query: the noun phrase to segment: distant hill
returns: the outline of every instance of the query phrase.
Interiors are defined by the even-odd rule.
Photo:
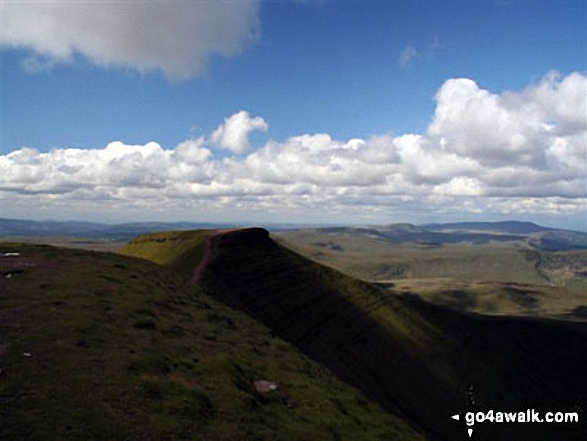
[[[504,234],[494,234],[491,232],[484,232],[461,230],[454,231],[448,230],[435,230],[404,224],[398,225],[390,225],[379,227],[334,227],[310,229],[308,231],[319,233],[326,235],[344,235],[358,237],[364,237],[377,238],[395,243],[416,243],[432,245],[437,245],[467,242],[477,244],[483,244],[491,242],[489,241],[500,242],[522,240],[526,240],[526,236],[522,235]]]
[[[188,223],[184,222],[170,223],[147,222],[143,223],[125,223],[112,225],[108,224],[70,221],[36,221],[0,218],[0,236],[16,237],[21,236],[63,236],[93,238],[99,237],[117,240],[128,240],[137,235],[155,231],[184,230],[192,229],[213,228],[231,226],[226,224],[198,223]]]
[[[406,416],[414,426],[423,429],[430,439],[447,441],[465,437],[465,426],[450,419],[450,415],[468,410],[574,409],[587,401],[587,385],[584,380],[584,367],[587,363],[587,329],[585,324],[559,321],[509,317],[486,317],[446,309],[423,302],[417,295],[393,293],[359,281],[310,261],[275,243],[264,229],[250,229],[204,235],[195,232],[205,243],[199,243],[193,253],[193,271],[182,273],[205,289],[208,294],[234,308],[242,311],[269,327],[273,332],[330,369],[345,381],[358,387],[392,413]],[[548,440],[556,439],[579,440],[584,433],[585,425],[485,425],[474,428],[480,439],[503,440],[519,439]],[[145,256],[149,254],[170,262],[169,268],[175,267],[176,259],[170,256],[169,233],[134,239],[123,252]],[[189,235],[174,241],[190,240]]]
[[[42,222],[25,220],[0,218],[0,236],[37,236],[60,235],[70,235],[91,236],[100,234],[109,226],[101,224],[85,222],[65,221],[61,222],[55,221],[46,221]]]
[[[435,245],[466,243],[475,244],[487,244],[493,242],[522,242],[536,248],[552,251],[559,251],[587,249],[587,233],[545,227],[529,222],[507,221],[503,222],[471,222],[417,225],[407,224],[393,224],[381,226],[357,227],[330,227],[305,229],[312,232],[327,235],[341,235],[376,238],[394,243],[413,243]]]
[[[265,227],[274,232],[309,229],[327,234],[343,234],[357,236],[376,237],[396,243],[406,243],[410,242],[434,245],[468,242],[475,244],[482,244],[493,242],[524,241],[537,248],[554,251],[561,250],[587,249],[587,233],[543,227],[529,222],[508,221],[504,222],[471,222],[422,225],[418,226],[407,223],[364,227],[319,227],[271,224]],[[97,223],[66,221],[35,221],[0,218],[0,237],[37,237],[64,236],[80,238],[99,238],[118,242],[127,241],[138,235],[152,232],[220,228],[232,228],[237,225],[224,223],[201,223],[179,222],[175,223],[153,222],[126,223],[113,225]]]
[[[488,231],[511,234],[528,235],[534,233],[540,233],[550,231],[557,231],[557,229],[550,228],[541,226],[531,222],[509,221],[502,221],[500,222],[468,222],[446,223],[425,224],[421,227],[427,230],[437,231],[456,230],[483,231]]]
[[[0,218],[0,237],[36,237],[63,236],[83,238],[102,238],[120,241],[127,241],[138,235],[151,232],[222,228],[231,228],[237,225],[232,223],[188,222],[141,222],[114,224],[72,221],[36,221],[4,218]],[[264,226],[272,231],[287,231],[302,228],[311,228],[311,225],[277,224],[270,223]]]
[[[587,249],[587,233],[568,230],[545,227],[530,222],[508,221],[502,222],[469,222],[437,224],[431,224],[423,225],[422,228],[427,230],[448,233],[452,235],[458,235],[467,232],[468,235],[472,235],[479,236],[478,232],[484,231],[506,235],[516,235],[528,238],[528,244],[536,248],[551,251],[560,251],[582,249]]]

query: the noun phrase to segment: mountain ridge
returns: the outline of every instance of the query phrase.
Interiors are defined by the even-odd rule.
[[[440,309],[418,300],[417,296],[383,291],[307,260],[272,241],[267,230],[248,229],[210,237],[212,257],[201,272],[200,283],[210,295],[231,307],[244,312],[272,329],[275,333],[328,367],[345,381],[358,387],[391,412],[406,416],[433,439],[453,440],[459,431],[448,417],[468,407],[466,399],[470,385],[474,383],[478,404],[493,408],[512,409],[521,404],[546,407],[571,408],[586,399],[587,393],[580,366],[587,364],[587,336],[585,325],[512,317],[506,319],[485,317]],[[551,439],[560,428],[507,427],[503,428],[486,426],[482,429],[494,440],[530,435],[535,439]],[[576,440],[578,427],[567,427],[566,437]],[[572,355],[564,350],[565,341],[574,347]]]
[[[527,234],[551,231],[572,231],[559,228],[555,228],[545,227],[532,222],[516,221],[498,221],[494,222],[465,222],[443,223],[434,223],[422,225],[422,227],[434,230],[462,229],[469,230],[496,231],[504,233],[517,234]]]
[[[278,441],[327,439],[424,441],[423,436],[401,418],[386,413],[359,390],[344,383],[329,371],[243,313],[231,309],[205,294],[199,284],[189,284],[169,252],[166,257],[173,267],[116,254],[29,244],[1,243],[0,252],[0,440],[142,440]],[[179,247],[178,254],[199,259],[191,250]],[[258,386],[268,382],[276,388],[268,391]]]
[[[140,222],[106,223],[85,221],[33,220],[0,217],[0,234],[5,236],[12,235],[76,235],[133,234],[138,235],[158,231],[228,228],[238,227],[238,223],[220,222]],[[448,229],[497,230],[506,233],[528,234],[534,232],[560,231],[580,233],[585,231],[572,230],[561,228],[545,227],[535,223],[511,220],[512,221],[482,222],[463,222],[419,224],[403,223],[347,227],[341,226],[317,226],[275,223],[264,227],[272,231],[303,229],[307,228],[336,229],[394,230],[417,231],[428,230],[439,231]]]

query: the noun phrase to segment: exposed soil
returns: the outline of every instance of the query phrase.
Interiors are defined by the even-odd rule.
[[[193,283],[197,283],[201,278],[203,271],[210,262],[213,254],[213,248],[214,238],[215,238],[221,235],[236,231],[241,230],[240,228],[232,228],[230,229],[220,229],[216,230],[206,238],[205,246],[203,255],[201,260],[198,265],[194,269],[190,281]]]

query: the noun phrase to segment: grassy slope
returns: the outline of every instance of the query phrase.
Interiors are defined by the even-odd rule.
[[[212,239],[214,257],[203,273],[203,287],[212,295],[266,324],[278,335],[293,343],[315,359],[323,363],[348,382],[358,386],[392,412],[400,412],[425,429],[431,437],[450,441],[464,434],[463,428],[450,420],[449,415],[468,409],[524,410],[527,406],[538,409],[568,411],[584,404],[587,397],[587,385],[584,380],[584,367],[587,363],[587,333],[583,324],[516,318],[491,318],[455,312],[424,303],[414,296],[403,297],[374,287],[307,260],[270,240],[266,231],[259,228],[217,236]],[[479,439],[503,440],[516,439],[581,439],[585,425],[550,426],[542,425],[485,426],[474,429]],[[469,391],[473,384],[475,405],[471,409]],[[160,245],[152,241],[154,250]]]
[[[84,249],[93,251],[116,252],[128,241],[122,241],[105,238],[92,238],[68,236],[0,236],[0,247],[4,243],[22,243],[48,245],[67,248]]]
[[[138,257],[148,260],[167,267],[187,277],[202,258],[206,239],[214,230],[197,230],[195,231],[179,231],[152,233],[138,236],[132,240],[119,251],[123,255]]]
[[[20,244],[2,244],[0,251],[19,251],[22,257],[0,260],[0,273],[13,273],[11,279],[0,279],[0,439],[149,439],[248,440],[381,439],[416,440],[422,438],[398,418],[391,416],[367,400],[361,392],[341,382],[327,370],[303,355],[244,314],[232,310],[203,294],[197,286],[185,284],[183,276],[146,261],[111,254]],[[259,395],[252,386],[255,379],[266,379],[279,383],[279,392]],[[186,238],[190,245],[176,248],[181,256],[197,256],[198,240],[192,235]],[[182,271],[185,267],[169,254],[161,254],[161,260]]]
[[[587,275],[587,251],[575,251],[553,252],[534,250],[515,242],[483,245],[447,245],[435,247],[412,243],[408,244],[395,244],[373,238],[326,234],[309,230],[278,234],[277,239],[285,246],[311,259],[363,280],[392,283],[402,291],[410,290],[437,304],[487,314],[511,314],[548,317],[572,317],[575,311],[587,308],[587,277],[581,275],[581,270]]]
[[[487,281],[544,284],[549,281],[536,270],[534,262],[528,259],[525,251],[511,244],[503,243],[480,245],[457,244],[453,245],[431,246],[410,243],[404,244],[396,244],[373,238],[338,235],[327,235],[320,232],[301,231],[297,232],[284,233],[277,236],[288,246],[301,254],[363,280],[384,280],[400,278],[450,278],[461,281]],[[333,250],[331,246],[319,246],[328,243],[341,246],[339,251]]]
[[[450,279],[432,278],[430,279],[407,279],[397,280],[392,283],[381,283],[385,287],[391,285],[393,291],[400,293],[416,293],[422,298],[432,303],[448,307],[459,311],[501,316],[510,315],[584,321],[587,317],[577,312],[587,307],[587,289],[579,290],[574,288],[570,289],[565,287],[511,283],[481,282],[463,282]]]
[[[409,297],[405,298],[383,291],[312,262],[274,243],[263,230],[248,230],[214,238],[214,258],[204,273],[204,284],[208,292],[232,306],[242,310],[266,324],[275,332],[330,368],[348,382],[359,386],[391,411],[401,412],[426,429],[431,436],[448,440],[461,436],[462,429],[447,417],[466,408],[471,383],[474,387],[477,409],[523,410],[527,407],[567,410],[586,401],[587,389],[584,379],[584,367],[587,363],[587,338],[585,327],[579,324],[517,318],[505,319],[466,315],[437,308]],[[475,430],[489,437],[480,439],[580,439],[579,431],[585,426],[486,426]]]
[[[557,285],[565,288],[575,293],[587,293],[587,250],[574,251],[546,252],[540,253],[540,260],[537,264],[539,269],[548,276],[551,281]]]

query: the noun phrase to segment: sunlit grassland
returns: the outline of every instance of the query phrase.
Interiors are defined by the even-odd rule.
[[[587,303],[587,276],[587,251],[566,251],[552,252],[535,250],[520,242],[491,243],[482,245],[462,244],[435,245],[412,243],[392,243],[376,238],[362,237],[306,231],[277,234],[277,239],[285,246],[313,260],[363,280],[387,284],[393,292],[407,292],[416,293],[423,298],[434,303],[461,310],[488,314],[541,316],[573,319],[583,317],[582,309]]]

